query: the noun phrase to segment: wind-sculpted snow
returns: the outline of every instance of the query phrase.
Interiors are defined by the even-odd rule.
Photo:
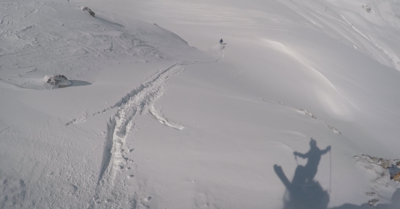
[[[361,51],[367,55],[372,57],[384,65],[400,70],[399,43],[399,38],[397,34],[400,30],[400,26],[398,23],[399,10],[398,1],[371,1],[357,0],[349,2],[344,0],[336,1],[318,2],[306,3],[289,0],[285,0],[281,2],[286,5],[298,14],[321,30],[325,32],[330,36],[337,38],[342,42],[349,45],[354,48]]]

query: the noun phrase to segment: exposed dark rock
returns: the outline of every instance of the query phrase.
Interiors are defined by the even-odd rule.
[[[84,7],[83,6],[82,11],[88,11],[91,16],[94,17],[95,17],[95,13],[89,8],[88,7]]]
[[[73,83],[67,79],[64,75],[53,75],[51,76],[46,76],[46,82],[49,84],[59,88],[62,88],[70,86]]]

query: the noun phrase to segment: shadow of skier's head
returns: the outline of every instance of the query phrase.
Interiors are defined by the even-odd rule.
[[[309,143],[311,148],[318,148],[317,145],[317,143],[315,139],[311,138]]]

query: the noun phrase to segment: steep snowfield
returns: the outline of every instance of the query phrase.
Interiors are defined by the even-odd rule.
[[[370,208],[369,202],[379,208],[399,209],[399,184],[389,179],[389,171],[362,154],[391,159],[398,158],[400,113],[399,1],[391,0],[262,1],[224,0],[169,0],[131,1],[125,0],[15,1],[0,0],[0,208],[280,208],[337,209]],[[69,88],[53,89],[43,78],[56,74],[63,74],[73,83]],[[85,5],[96,13],[95,18],[80,9]],[[217,43],[222,37],[227,45]]]

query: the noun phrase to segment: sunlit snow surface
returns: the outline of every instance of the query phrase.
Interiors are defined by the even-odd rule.
[[[400,118],[400,1],[392,0],[261,1],[227,0],[88,0],[52,1],[0,0],[0,208],[200,208],[337,209],[370,208],[369,203],[375,203],[377,208],[400,209],[400,185],[389,178],[389,171],[360,156],[364,154],[389,159],[398,159]],[[55,90],[44,80],[46,75],[64,74],[73,85]],[[86,5],[96,13],[95,18],[80,9]],[[225,44],[218,44],[222,37]]]

